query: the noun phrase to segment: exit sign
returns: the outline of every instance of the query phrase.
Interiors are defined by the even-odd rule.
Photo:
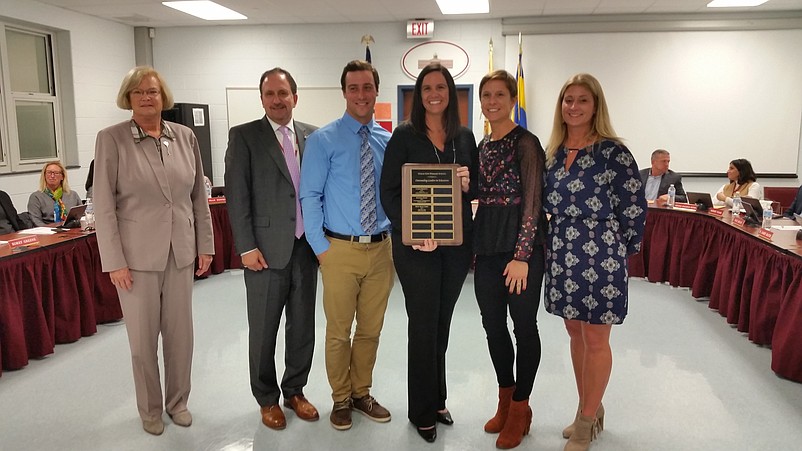
[[[407,38],[410,39],[431,38],[434,34],[434,21],[430,20],[425,20],[420,19],[416,20],[411,20],[407,22]]]

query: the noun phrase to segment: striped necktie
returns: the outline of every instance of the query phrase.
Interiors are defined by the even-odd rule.
[[[295,234],[296,238],[300,238],[304,234],[304,229],[301,208],[299,201],[298,193],[300,176],[298,159],[295,154],[295,149],[289,128],[285,126],[280,126],[279,130],[283,135],[282,147],[284,155],[295,190],[296,210],[296,223]]]
[[[367,126],[363,125],[359,131],[361,137],[360,156],[360,222],[363,229],[366,234],[371,235],[375,233],[377,226],[376,203],[375,180],[375,174],[373,154],[368,139],[369,132]]]

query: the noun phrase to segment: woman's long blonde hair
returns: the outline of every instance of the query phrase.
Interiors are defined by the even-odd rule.
[[[615,132],[611,124],[607,105],[601,85],[595,77],[586,73],[579,73],[569,78],[562,87],[558,97],[555,109],[552,132],[546,148],[547,163],[551,164],[557,151],[564,142],[567,136],[567,128],[562,116],[562,104],[566,90],[573,85],[581,85],[587,88],[593,95],[595,108],[590,134],[601,138],[622,141]]]

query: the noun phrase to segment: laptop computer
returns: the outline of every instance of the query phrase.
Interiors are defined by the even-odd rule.
[[[703,210],[713,207],[712,199],[709,193],[694,192],[686,191],[686,194],[688,199],[688,203],[697,204]]]
[[[745,211],[745,219],[747,223],[753,225],[758,226],[762,226],[762,211],[758,212],[750,202],[743,202],[743,207]]]
[[[63,228],[75,228],[80,227],[80,218],[83,217],[86,209],[86,204],[82,204],[70,208],[66,218],[61,226]]]
[[[746,196],[741,198],[743,204],[748,204],[752,206],[752,207],[759,216],[762,223],[763,212],[763,208],[761,203],[759,199],[754,198]],[[773,212],[772,217],[773,219],[777,219],[782,217],[782,215]]]

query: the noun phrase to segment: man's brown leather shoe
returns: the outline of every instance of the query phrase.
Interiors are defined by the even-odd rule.
[[[275,430],[282,430],[286,428],[286,419],[282,410],[278,404],[273,404],[275,405],[261,407],[261,415],[263,424],[268,427]]]
[[[317,421],[319,418],[319,414],[317,410],[301,393],[297,395],[294,395],[289,398],[284,400],[284,406],[294,411],[299,418],[308,421]]]

